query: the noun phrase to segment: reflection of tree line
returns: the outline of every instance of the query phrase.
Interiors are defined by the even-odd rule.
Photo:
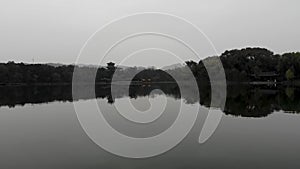
[[[300,113],[300,88],[284,87],[273,88],[267,87],[243,86],[229,86],[228,88],[226,104],[225,111],[224,109],[225,114],[230,114],[235,116],[252,117],[262,117],[267,116],[275,111],[282,110],[287,113]]]
[[[248,85],[235,85],[233,86],[228,86],[227,97],[224,113],[228,115],[247,117],[264,117],[278,110],[282,110],[287,113],[300,113],[300,88],[266,87],[260,87]],[[176,83],[171,83],[169,84],[157,84],[135,85],[130,85],[129,92],[128,94],[128,88],[122,85],[118,85],[114,87],[114,94],[112,97],[110,85],[96,85],[95,90],[90,86],[80,86],[80,91],[78,99],[91,99],[94,97],[90,93],[94,91],[97,98],[107,99],[109,103],[113,103],[115,99],[126,97],[135,98],[158,94],[162,94],[162,92],[168,96],[178,99],[183,98],[187,104],[192,104],[199,103],[207,107],[210,107],[210,86],[204,85],[199,85],[200,96],[200,100],[194,96],[195,91],[189,88],[189,85],[183,86],[186,90],[191,92],[185,96],[181,96],[180,90]],[[0,91],[1,95],[0,100],[0,106],[6,106],[13,107],[17,105],[47,103],[57,101],[73,101],[72,96],[72,87],[68,85],[64,86],[30,86],[0,87]],[[159,90],[153,90],[155,89],[161,89]],[[87,92],[89,89],[91,92]]]

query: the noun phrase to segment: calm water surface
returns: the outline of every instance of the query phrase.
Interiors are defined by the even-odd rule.
[[[192,130],[180,144],[170,151],[159,156],[146,159],[129,159],[115,156],[103,150],[90,140],[81,127],[76,115],[72,101],[72,95],[70,86],[46,86],[0,87],[1,96],[0,101],[0,169],[18,169],[49,168],[73,169],[126,168],[130,169],[137,168],[153,168],[157,169],[176,168],[249,168],[273,169],[280,168],[300,168],[300,113],[299,88],[280,87],[229,86],[226,105],[221,123],[211,138],[204,144],[198,144],[198,137],[208,112],[208,107],[210,100],[209,87],[204,87],[200,89],[201,98],[197,100],[191,96],[180,96],[176,86],[168,85],[162,86],[141,86],[131,87],[129,95],[124,94],[121,87],[117,98],[111,98],[109,87],[105,86],[96,87],[97,102],[101,104],[106,118],[110,120],[112,126],[129,135],[140,137],[145,137],[149,135],[154,135],[161,132],[169,126],[176,117],[181,99],[184,99],[188,107],[201,105],[198,118]],[[125,130],[133,126],[121,118],[114,108],[114,104],[125,98],[130,98],[137,109],[142,111],[149,109],[149,101],[162,99],[162,92],[150,92],[159,87],[166,94],[168,105],[164,113],[156,123],[148,126],[141,126],[135,130]],[[83,89],[82,99],[74,101],[81,104],[86,104],[95,100],[87,97]]]

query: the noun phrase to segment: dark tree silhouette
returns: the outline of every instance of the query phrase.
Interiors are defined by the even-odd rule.
[[[244,48],[246,49],[225,51],[221,56],[209,57],[198,62],[192,61],[187,61],[186,66],[164,71],[159,69],[149,68],[143,68],[143,72],[139,73],[141,70],[135,67],[127,68],[123,69],[119,68],[112,62],[107,63],[107,67],[95,67],[75,66],[79,71],[80,79],[85,82],[92,78],[93,72],[97,72],[96,77],[96,83],[110,83],[115,72],[118,71],[116,78],[118,80],[127,81],[131,81],[131,76],[140,73],[134,80],[138,81],[165,82],[172,80],[165,72],[171,75],[175,75],[185,81],[188,80],[187,75],[186,68],[190,69],[197,80],[203,83],[209,82],[209,78],[207,74],[206,68],[203,63],[205,62],[213,71],[212,75],[217,77],[220,72],[219,68],[216,63],[220,59],[223,65],[226,75],[227,82],[243,82],[264,81],[285,82],[289,81],[294,83],[300,80],[300,53],[287,53],[280,55],[275,54],[267,49],[259,48]],[[7,63],[0,63],[0,84],[4,85],[19,84],[68,84],[72,82],[73,71],[75,67],[74,65],[69,65],[53,66],[45,64],[29,64],[9,62]]]

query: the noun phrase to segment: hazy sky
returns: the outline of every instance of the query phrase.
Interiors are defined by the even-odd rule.
[[[114,19],[127,15],[140,12],[161,12],[173,14],[187,19],[199,27],[211,40],[220,54],[226,49],[239,48],[250,46],[257,46],[266,47],[277,53],[281,53],[289,51],[300,51],[300,12],[299,8],[300,4],[300,0],[175,0],[84,0],[0,0],[0,61],[5,62],[11,60],[19,62],[32,62],[32,57],[37,62],[45,62],[74,63],[81,48],[88,38],[100,27]],[[137,65],[148,65],[136,60]],[[146,63],[153,64],[151,61]]]

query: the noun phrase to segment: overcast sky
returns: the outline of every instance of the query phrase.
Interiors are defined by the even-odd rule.
[[[74,63],[81,48],[88,38],[99,28],[112,20],[127,15],[140,12],[161,12],[173,14],[184,18],[195,24],[211,39],[219,54],[228,49],[239,48],[250,46],[256,46],[265,47],[277,53],[281,53],[291,51],[300,51],[300,0],[175,0],[83,0],[0,0],[0,61],[5,62],[11,60],[18,62],[32,62],[32,57],[37,62],[43,63],[47,62],[64,63]],[[150,66],[142,62],[136,61],[136,65]]]

